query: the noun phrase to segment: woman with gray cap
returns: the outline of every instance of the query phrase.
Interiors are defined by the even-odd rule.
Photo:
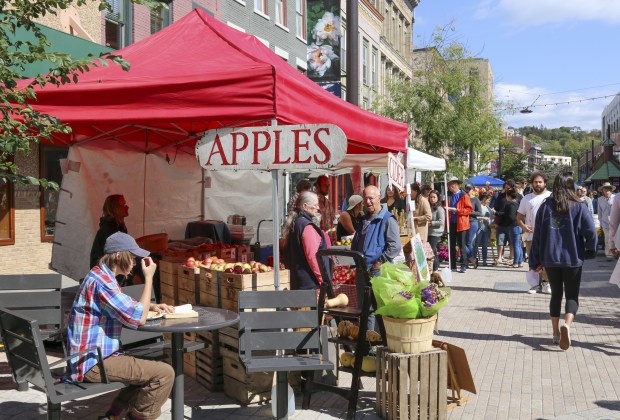
[[[356,226],[361,223],[363,216],[363,199],[360,195],[354,194],[349,198],[347,210],[341,213],[338,219],[338,223],[336,229],[337,240],[340,241],[343,236],[353,235],[356,230]]]
[[[120,417],[125,411],[128,419],[157,419],[161,414],[161,408],[167,399],[173,386],[174,371],[167,363],[140,359],[120,353],[120,336],[123,326],[134,329],[146,322],[149,310],[164,313],[174,312],[174,308],[165,304],[151,304],[153,277],[156,267],[148,252],[140,248],[132,237],[122,232],[116,232],[107,238],[104,249],[104,254],[86,276],[79,289],[74,301],[68,325],[68,345],[70,355],[85,351],[85,356],[77,357],[68,361],[68,382],[101,382],[102,378],[97,361],[97,350],[100,350],[108,380],[126,382],[133,385],[121,390],[114,399],[104,418]],[[142,257],[140,264],[145,277],[144,289],[139,301],[123,293],[116,279],[117,274],[127,276],[135,265],[136,257]]]

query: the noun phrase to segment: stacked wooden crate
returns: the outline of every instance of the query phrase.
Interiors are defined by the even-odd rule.
[[[184,304],[196,304],[200,301],[197,295],[199,295],[200,268],[190,268],[183,265],[178,266],[177,283],[177,304],[181,305]]]
[[[196,380],[196,350],[191,352],[184,353],[184,368],[183,370],[184,374]],[[196,341],[197,337],[196,333],[190,332],[186,332],[184,335],[184,341]]]
[[[217,308],[221,308],[220,299],[220,292],[219,288],[220,282],[220,271],[213,270],[201,267],[199,275],[199,301],[200,305]]]
[[[221,307],[235,312],[238,311],[238,292],[252,290],[258,291],[265,290],[274,290],[274,271],[246,274],[220,273],[220,284],[219,286]],[[279,274],[280,282],[280,290],[290,287],[290,281],[289,270],[280,270]]]
[[[178,305],[178,297],[177,293],[178,287],[178,268],[185,262],[186,258],[182,257],[164,257],[159,263],[160,279],[162,302],[167,304]]]
[[[211,391],[221,391],[223,388],[223,362],[220,350],[219,335],[218,331],[206,331],[197,333],[197,340],[208,342],[207,348],[196,352],[196,381]]]
[[[225,394],[243,404],[248,404],[268,401],[271,396],[271,391],[273,380],[273,372],[263,372],[247,374],[243,365],[239,357],[238,347],[239,337],[237,328],[228,327],[221,329],[219,334],[220,346],[220,350],[223,362],[223,376],[224,390]]]

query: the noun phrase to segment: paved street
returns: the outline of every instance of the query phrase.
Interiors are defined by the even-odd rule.
[[[599,257],[585,266],[579,312],[571,330],[572,347],[566,352],[551,344],[551,327],[548,318],[548,295],[526,293],[525,269],[512,269],[505,267],[482,267],[464,274],[454,273],[452,301],[440,312],[439,339],[465,348],[478,394],[463,393],[470,398],[464,405],[449,411],[449,419],[620,419],[620,288],[608,284],[608,278],[615,264]],[[270,405],[240,406],[222,393],[210,393],[192,379],[186,379],[186,418],[209,419],[238,419],[268,417],[271,413]],[[44,419],[45,398],[42,393],[33,390],[23,393],[15,391],[3,354],[0,354],[0,420],[11,418]],[[343,418],[347,401],[332,394],[314,394],[310,410],[300,410],[301,396],[297,397],[297,410],[293,419]],[[103,414],[111,398],[110,394],[97,398],[64,404],[64,418],[91,419]],[[373,404],[375,379],[366,378],[357,418],[377,419]],[[170,404],[168,400],[162,419],[170,419]]]

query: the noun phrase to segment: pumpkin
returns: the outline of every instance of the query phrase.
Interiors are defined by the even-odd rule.
[[[353,367],[355,359],[355,357],[353,353],[347,352],[345,352],[341,354],[340,358],[340,362],[343,367]]]
[[[371,356],[364,356],[362,361],[362,365],[361,367],[362,371],[369,373],[376,372],[376,358]]]

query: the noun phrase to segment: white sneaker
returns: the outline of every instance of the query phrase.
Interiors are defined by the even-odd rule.
[[[537,286],[534,286],[528,290],[528,293],[531,294],[541,293],[541,286],[539,285],[535,285]]]
[[[541,290],[543,294],[551,294],[551,288],[549,283],[548,282],[544,282]]]

